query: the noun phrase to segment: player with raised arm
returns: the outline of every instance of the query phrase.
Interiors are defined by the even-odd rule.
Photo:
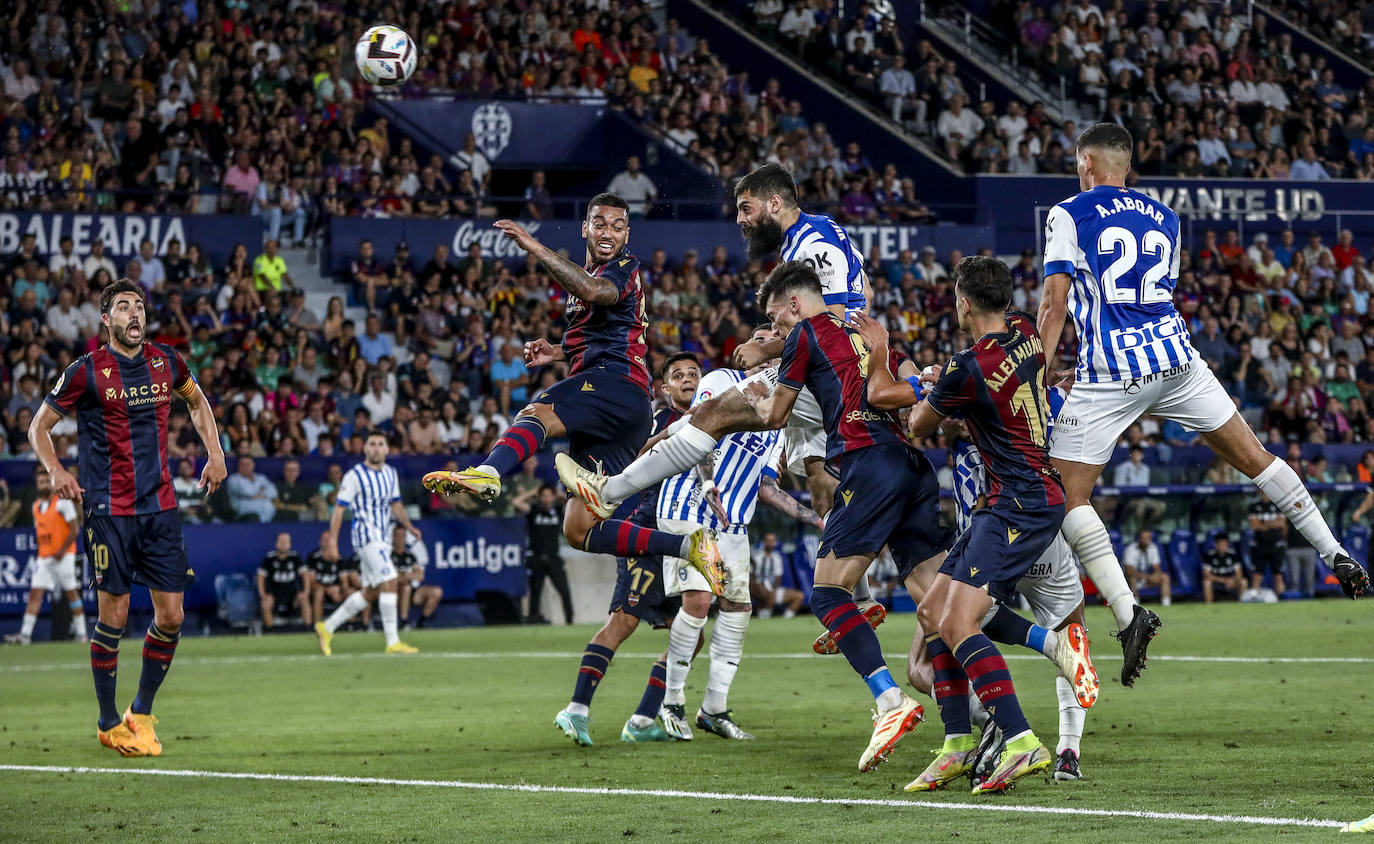
[[[639,260],[627,251],[630,228],[627,202],[614,194],[602,193],[590,200],[581,230],[586,250],[582,267],[547,247],[514,220],[499,220],[494,225],[542,264],[553,280],[571,295],[565,310],[567,328],[560,349],[541,339],[525,345],[526,365],[543,367],[559,359],[569,361],[569,376],[535,396],[498,440],[484,463],[468,470],[429,472],[422,481],[428,490],[446,495],[464,491],[491,502],[501,491],[501,477],[512,472],[550,438],[569,438],[572,459],[586,468],[603,467],[617,473],[633,459],[651,432],[650,378],[646,363],[646,292],[642,286]],[[705,529],[684,538],[619,520],[597,521],[578,503],[569,501],[564,512],[564,536],[574,548],[626,558],[662,555],[687,558],[720,593],[723,579],[714,538]]]
[[[324,555],[337,558],[338,538],[345,509],[353,511],[351,531],[352,546],[359,562],[362,589],[354,592],[326,619],[314,624],[321,651],[327,656],[332,654],[332,639],[336,630],[376,600],[381,617],[387,654],[413,654],[419,650],[400,640],[398,629],[398,575],[391,553],[394,529],[397,523],[418,540],[422,534],[411,522],[401,502],[398,473],[385,462],[389,452],[389,444],[385,433],[375,430],[368,433],[364,443],[364,462],[355,465],[343,476],[329,523],[328,534],[322,545]]]
[[[974,794],[1005,790],[1021,778],[1049,767],[1054,759],[1032,731],[1022,711],[1005,660],[981,627],[994,602],[1007,603],[1021,580],[1054,542],[1063,518],[1065,495],[1046,453],[1045,354],[1029,316],[1007,312],[1013,287],[1007,266],[993,257],[964,258],[955,269],[955,306],[960,326],[972,335],[974,343],[947,363],[928,397],[916,406],[909,424],[913,437],[927,437],[949,416],[962,414],[989,476],[988,506],[976,512],[955,544],[917,610],[922,627],[931,632],[925,640],[936,672],[935,694],[945,726],[946,741],[931,769],[947,771],[965,762],[974,745],[966,700],[970,684],[1008,743],[993,774],[973,788]]]
[[[805,262],[819,277],[825,309],[840,318],[865,309],[871,292],[862,256],[842,226],[824,215],[805,214],[798,208],[796,183],[784,167],[767,163],[738,180],[735,186],[738,224],[753,259],[779,252],[783,261]],[[686,420],[676,424],[649,450],[612,477],[564,462],[558,472],[569,489],[581,489],[591,511],[599,518],[609,518],[621,502],[665,479],[698,466],[727,434],[751,430],[757,415],[741,393],[751,383],[766,382],[770,392],[777,376],[774,368],[755,373],[739,385],[699,405]],[[807,481],[814,509],[824,517],[832,506],[837,480],[824,469],[827,436],[820,407],[809,391],[801,390],[782,436],[790,472]],[[745,342],[736,350],[734,364],[748,371],[781,355],[783,340]],[[871,598],[866,578],[859,581],[854,597],[872,626],[877,627],[886,615],[883,606]],[[824,634],[814,647],[820,653],[837,652]]]
[[[166,457],[172,394],[180,396],[189,407],[191,421],[209,456],[199,484],[213,493],[227,475],[213,410],[179,353],[167,346],[145,341],[146,321],[144,291],[138,283],[122,278],[104,288],[101,298],[101,323],[109,330],[110,342],[76,360],[65,371],[32,420],[27,436],[34,453],[49,473],[54,491],[83,510],[87,552],[93,565],[99,617],[90,637],[90,658],[99,708],[98,739],[124,756],[160,756],[163,749],[154,729],[153,701],[174,657],[184,616],[183,593],[194,579],[182,533],[182,524]],[[155,617],[146,634],[138,693],[121,718],[115,702],[119,643],[127,621],[131,588],[135,582],[148,587]],[[77,414],[79,460],[84,487],[59,463],[50,434],[55,423],[73,412]]]
[[[1131,166],[1132,136],[1117,124],[1101,123],[1088,128],[1078,137],[1077,164],[1081,192],[1053,207],[1046,218],[1045,285],[1037,323],[1046,349],[1054,353],[1068,315],[1072,315],[1080,339],[1073,387],[1055,426],[1049,452],[1068,496],[1063,535],[1113,610],[1124,655],[1120,682],[1130,687],[1146,665],[1146,648],[1161,625],[1158,615],[1136,603],[1112,547],[1106,528],[1088,499],[1122,432],[1144,413],[1164,417],[1197,432],[1217,454],[1248,477],[1275,503],[1331,567],[1345,594],[1353,598],[1368,589],[1368,575],[1335,538],[1299,477],[1287,463],[1265,450],[1229,396],[1190,342],[1186,324],[1172,303],[1181,257],[1178,216],[1167,206],[1124,185]]]
[[[32,507],[37,543],[37,558],[30,584],[30,593],[19,633],[6,636],[7,642],[25,645],[31,644],[32,636],[45,593],[52,592],[55,605],[59,589],[72,611],[71,633],[80,641],[86,642],[87,628],[76,565],[76,539],[80,528],[74,502],[63,498],[55,492],[47,469],[41,465],[35,469],[36,498]]]

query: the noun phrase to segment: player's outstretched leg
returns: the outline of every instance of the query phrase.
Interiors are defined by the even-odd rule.
[[[820,583],[813,587],[810,599],[811,609],[831,633],[832,638],[855,670],[864,680],[874,697],[877,711],[874,720],[874,729],[870,742],[859,759],[859,771],[867,771],[884,761],[901,739],[923,719],[923,708],[898,688],[883,659],[879,641],[872,628],[853,602],[851,590],[839,585]]]
[[[1253,481],[1265,496],[1286,515],[1290,522],[1316,550],[1333,572],[1346,596],[1354,599],[1369,589],[1368,573],[1338,542],[1307,489],[1290,465],[1275,456],[1265,469],[1253,477]]]
[[[1113,612],[1119,631],[1116,635],[1124,649],[1121,681],[1124,686],[1132,686],[1146,665],[1146,650],[1151,640],[1163,625],[1157,614],[1137,603],[1126,581],[1122,567],[1112,547],[1110,537],[1098,514],[1090,505],[1085,504],[1070,509],[1065,516],[1061,528],[1062,535],[1084,567]]]
[[[1086,634],[1082,625],[1075,623],[1058,632],[1035,624],[1004,605],[999,605],[990,619],[984,622],[983,631],[993,641],[1022,646],[1043,654],[1058,665],[1063,676],[1071,678],[1077,699],[1084,708],[1090,708],[1097,699],[1099,686],[1098,676],[1091,662]]]
[[[526,459],[538,451],[548,436],[547,420],[541,419],[538,412],[521,412],[513,424],[498,438],[486,460],[478,466],[458,471],[438,471],[427,473],[422,480],[423,485],[430,491],[446,495],[462,492],[473,494],[488,502],[493,501],[501,493],[501,477],[511,473]]]
[[[684,559],[705,578],[714,595],[723,596],[726,574],[714,532],[707,529],[701,529],[685,536],[642,527],[628,520],[596,521],[581,535],[581,526],[565,522],[565,535],[570,544],[590,553],[598,553],[623,558],[638,558],[650,556],[664,556]],[[567,456],[559,453],[558,458],[563,460]]]

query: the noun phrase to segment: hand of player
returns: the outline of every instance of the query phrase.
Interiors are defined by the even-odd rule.
[[[545,366],[556,361],[559,350],[544,339],[538,339],[525,343],[523,349],[523,358],[526,366]]]
[[[748,370],[767,362],[769,358],[762,345],[752,339],[737,346],[732,355],[733,364],[740,369]]]
[[[507,219],[501,219],[494,222],[494,227],[498,228],[508,237],[515,241],[520,248],[527,252],[531,252],[539,249],[541,245],[538,240],[521,225],[514,221]]]
[[[59,465],[51,474],[51,480],[54,491],[62,498],[75,501],[79,509],[85,489],[81,487],[75,477],[63,467]]]
[[[1071,390],[1075,380],[1075,369],[1058,370],[1054,374],[1056,378],[1061,380],[1052,385],[1067,392]]]
[[[337,538],[330,538],[332,539],[322,545],[321,552],[324,559],[330,562],[337,562],[339,558],[339,554],[337,548]]]
[[[721,523],[723,528],[728,528],[731,524],[726,511],[721,500],[718,488],[712,486],[706,491],[705,496],[708,505],[717,518]]]
[[[412,536],[417,540],[422,540],[422,534],[420,530],[412,524],[412,525],[407,528],[408,533]]]
[[[851,321],[856,327],[861,338],[871,352],[880,348],[886,348],[888,344],[889,332],[883,324],[874,319],[866,313],[856,312],[851,316]]]
[[[216,457],[212,456],[207,462],[200,479],[197,489],[205,489],[207,495],[212,494],[216,491],[227,476],[227,469],[223,456]]]
[[[944,367],[932,364],[923,368],[918,377],[919,382],[929,387],[933,385],[938,381],[940,373],[943,371]]]

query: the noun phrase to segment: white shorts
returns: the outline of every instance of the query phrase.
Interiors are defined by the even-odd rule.
[[[1084,593],[1074,557],[1064,537],[1059,534],[1017,585],[1017,591],[1024,597],[1031,608],[1038,625],[1050,629],[1057,629],[1084,600]]]
[[[70,553],[59,557],[38,557],[29,587],[34,590],[51,591],[74,591],[79,589],[79,581],[75,564],[75,555]]]
[[[731,533],[719,532],[716,538],[726,573],[724,599],[747,605],[751,601],[749,588],[751,564],[748,533]],[[682,558],[664,556],[663,560],[664,594],[670,597],[688,591],[712,591],[704,576]],[[658,529],[677,535],[688,535],[704,527],[697,523],[676,519],[658,518]]]
[[[1154,414],[1179,423],[1189,430],[1200,432],[1214,431],[1226,424],[1237,411],[1234,402],[1203,360],[1199,358],[1180,367],[1133,380],[1075,383],[1055,420],[1049,450],[1050,457],[1092,465],[1105,465],[1109,460],[1121,435],[1142,415]]]
[[[797,397],[787,424],[782,433],[783,446],[788,460],[788,470],[799,479],[806,479],[805,460],[812,458],[824,459],[827,451],[827,439],[822,411],[817,400],[809,389],[802,389]],[[740,381],[734,387],[742,392],[751,383],[765,383],[771,392],[777,385],[777,368],[770,367]]]
[[[376,587],[397,577],[397,573],[391,559],[391,549],[388,543],[377,541],[366,543],[358,552],[361,585],[365,588]]]

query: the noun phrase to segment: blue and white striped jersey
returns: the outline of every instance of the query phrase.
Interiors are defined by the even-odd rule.
[[[843,227],[827,216],[802,213],[797,221],[785,233],[779,256],[785,261],[797,260],[806,262],[819,276],[826,305],[844,304],[848,311],[866,310],[867,306],[864,290],[867,279],[863,258]]]
[[[399,480],[395,469],[386,464],[379,470],[370,469],[364,462],[351,468],[343,477],[337,497],[337,503],[350,509],[353,514],[351,536],[355,553],[370,542],[384,542],[390,549],[396,521],[391,511],[392,503],[400,500]]]
[[[729,528],[724,527],[705,499],[696,468],[685,471],[664,481],[659,496],[657,517],[693,522],[726,533],[745,534],[756,507],[759,487],[763,476],[777,478],[781,449],[780,431],[731,433],[720,441],[714,453],[714,480],[730,524]],[[740,370],[716,369],[702,377],[692,403],[693,408],[715,395],[721,395],[746,377]]]
[[[973,510],[979,498],[989,492],[982,455],[971,441],[961,439],[952,447],[954,451],[954,496],[956,504],[956,533],[961,534],[968,528]],[[1065,401],[1065,393],[1058,388],[1051,387],[1047,389],[1048,409],[1046,428],[1047,441],[1052,432],[1054,420]]]
[[[1175,309],[1172,298],[1180,274],[1179,219],[1171,209],[1141,193],[1122,187],[1100,186],[1063,201],[1050,210],[1046,224],[1044,276],[1063,272],[1072,278],[1068,295],[1068,310],[1074,320],[1079,339],[1076,380],[1091,382],[1127,380],[1177,367],[1199,356],[1190,343],[1186,322]]]

